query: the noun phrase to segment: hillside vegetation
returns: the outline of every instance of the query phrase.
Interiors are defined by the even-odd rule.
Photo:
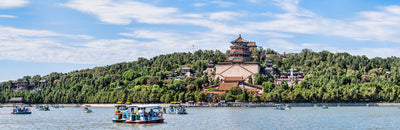
[[[118,101],[126,101],[142,103],[152,103],[176,101],[206,101],[213,102],[217,101],[217,97],[209,97],[201,91],[203,87],[219,83],[203,73],[209,61],[216,63],[226,61],[226,54],[219,51],[204,51],[200,50],[193,53],[176,53],[157,56],[150,59],[140,58],[132,62],[125,62],[91,69],[87,69],[65,73],[53,73],[43,76],[25,76],[18,81],[29,81],[31,88],[16,92],[11,80],[0,85],[0,102],[6,102],[10,97],[23,96],[27,103],[114,103]],[[353,56],[347,53],[332,53],[327,51],[315,52],[305,49],[301,53],[280,54],[270,49],[259,48],[251,53],[256,57],[254,61],[259,63],[263,67],[267,60],[272,60],[274,64],[273,68],[279,72],[291,68],[302,70],[305,74],[305,80],[293,86],[289,86],[284,83],[279,87],[275,87],[273,78],[263,74],[256,74],[253,83],[264,86],[264,95],[260,96],[235,88],[231,89],[229,93],[221,95],[218,99],[222,100],[233,101],[237,100],[247,102],[265,101],[272,102],[399,102],[400,86],[400,59],[396,57],[370,59],[365,56]],[[168,79],[169,75],[173,75],[185,66],[190,67],[193,72],[197,72],[196,78],[187,77],[180,80]],[[47,86],[37,84],[41,80],[47,80]],[[266,54],[275,54],[269,58],[265,57]]]

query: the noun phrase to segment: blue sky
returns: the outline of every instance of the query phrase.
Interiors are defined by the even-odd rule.
[[[0,0],[0,81],[15,80],[26,75],[44,75],[54,72],[66,72],[123,62],[135,61],[139,57],[150,58],[157,55],[175,52],[187,52],[192,50],[192,45],[195,45],[195,49],[212,50],[229,50],[230,42],[240,34],[248,41],[255,41],[258,46],[274,49],[281,53],[299,52],[305,48],[315,51],[347,52],[353,55],[365,55],[371,58],[380,57],[400,56],[399,50],[400,38],[400,2],[393,0],[249,0],[228,1],[224,0],[155,0],[151,1],[145,0],[5,0]]]

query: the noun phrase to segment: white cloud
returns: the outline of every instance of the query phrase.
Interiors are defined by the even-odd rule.
[[[209,18],[212,20],[236,20],[237,18],[242,16],[242,14],[234,12],[224,11],[222,12],[217,12],[211,13]]]
[[[132,22],[132,20],[137,20],[138,22],[153,23],[159,23],[162,18],[168,17],[172,17],[174,13],[178,12],[177,8],[165,7],[157,7],[150,4],[140,2],[132,1],[123,1],[101,0],[95,0],[91,1],[83,0],[72,0],[65,4],[65,6],[87,13],[96,15],[101,21],[114,24],[119,24],[124,25],[128,24]]]
[[[16,16],[10,15],[0,15],[0,18],[16,18]]]
[[[82,45],[77,44],[73,43],[68,43],[60,39],[71,38],[84,41],[87,40],[92,39],[92,37],[85,35],[77,35],[61,34],[50,31],[44,30],[35,30],[21,29],[10,27],[6,27],[0,26],[0,60],[7,60],[28,61],[41,62],[82,63],[91,63],[102,62],[97,57],[101,56],[102,50],[98,50],[94,47],[89,46],[89,43],[82,43]],[[97,53],[97,54],[88,59],[82,58],[86,55],[79,55],[83,53]],[[122,41],[111,41],[110,43],[116,42],[120,43]],[[106,48],[112,50],[113,46]],[[113,51],[118,51],[114,49]]]
[[[209,49],[213,50],[218,49],[226,50],[226,45],[229,45],[229,35],[220,34],[211,32],[207,33],[197,32],[181,32],[169,30],[160,31],[148,30],[136,30],[130,33],[119,33],[122,35],[134,38],[139,38],[150,39],[150,41],[144,42],[140,42],[139,45],[143,47],[143,50],[157,54],[157,52],[170,52],[168,53],[177,52],[187,52],[192,50],[192,46],[194,43],[197,49]],[[226,44],[224,47],[224,42]],[[220,43],[222,44],[215,44]]]
[[[18,37],[44,37],[42,38],[49,37],[57,37],[57,36],[61,37],[65,37],[77,39],[92,39],[92,37],[91,36],[83,35],[73,35],[61,34],[50,31],[44,30],[33,30],[21,29],[17,28],[0,26],[0,39],[4,40],[5,39],[12,39]]]
[[[28,4],[29,4],[29,0],[1,0],[0,3],[0,9],[8,9],[22,7]]]
[[[400,48],[398,47],[362,47],[358,48],[352,47],[345,47],[325,46],[324,44],[312,43],[296,43],[292,42],[282,39],[268,39],[266,42],[265,48],[272,48],[277,51],[281,53],[285,52],[288,53],[297,53],[301,52],[302,49],[310,49],[317,52],[322,51],[329,51],[333,53],[338,53],[345,52],[354,55],[360,55],[360,56],[364,55],[370,58],[378,57],[382,57],[384,58],[398,55],[398,51]]]
[[[184,13],[180,11],[176,8],[166,7],[159,7],[149,4],[140,2],[132,1],[124,0],[126,1],[115,1],[107,0],[99,2],[88,1],[84,0],[73,0],[62,5],[66,6],[83,12],[92,14],[98,17],[100,21],[113,24],[120,24],[124,25],[129,24],[132,22],[136,22],[150,24],[162,24],[185,25],[190,25],[195,26],[204,27],[208,29],[214,33],[236,35],[240,33],[257,34],[274,33],[282,36],[288,34],[278,34],[277,32],[265,31],[266,30],[260,31],[256,29],[249,28],[246,26],[241,26],[247,21],[243,21],[235,20],[239,17],[244,17],[245,15],[236,12],[226,11],[222,11],[206,13],[198,14],[200,13]],[[223,1],[212,1],[208,3],[220,4],[224,2],[224,5],[231,5],[234,3]]]
[[[13,8],[22,7],[28,4],[30,2],[27,0],[1,0],[0,3],[0,9],[8,9]]]
[[[252,22],[247,23],[247,27],[251,30],[266,31],[273,31],[306,34],[338,36],[363,41],[382,41],[387,42],[400,43],[400,37],[397,36],[400,34],[400,6],[390,6],[384,7],[379,11],[373,11],[359,12],[354,19],[344,20],[331,19],[325,18],[305,9],[298,6],[299,0],[277,0],[277,5],[287,12],[283,14],[277,14],[268,12],[263,14],[274,19],[268,21]]]

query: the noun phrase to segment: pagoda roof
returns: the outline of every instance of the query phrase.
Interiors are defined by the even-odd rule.
[[[249,42],[247,45],[247,46],[252,47],[256,47],[258,46],[254,43],[256,42]]]
[[[248,42],[246,40],[242,39],[241,34],[239,34],[239,36],[236,40],[232,41],[232,43],[239,42]]]

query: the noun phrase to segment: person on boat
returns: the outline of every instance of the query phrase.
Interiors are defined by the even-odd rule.
[[[135,119],[135,113],[134,108],[131,108],[130,115],[131,120],[134,121]]]
[[[120,112],[119,107],[117,107],[115,115],[118,115]]]
[[[143,109],[142,107],[139,111],[139,114],[140,120],[144,121],[145,119],[145,114]]]
[[[149,118],[149,114],[150,113],[146,112],[146,108],[143,108],[144,114],[145,119],[148,120]]]
[[[150,109],[149,113],[148,114],[150,120],[154,115],[154,113],[153,109]]]
[[[117,117],[117,119],[121,119],[122,117],[121,110],[120,112],[119,108],[118,106],[115,114]]]
[[[179,106],[178,111],[177,109],[177,113],[181,113],[182,111],[182,106]]]
[[[140,118],[139,113],[139,107],[136,111],[136,120],[139,120],[139,116]]]

